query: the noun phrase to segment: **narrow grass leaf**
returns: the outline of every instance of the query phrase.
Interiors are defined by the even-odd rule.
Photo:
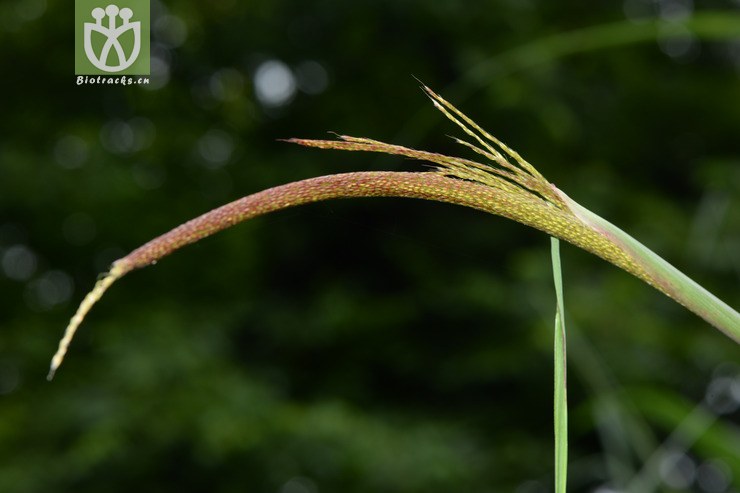
[[[559,240],[551,237],[551,248],[553,272],[556,297],[556,309],[554,339],[554,425],[555,447],[555,493],[565,493],[567,484],[568,452],[568,424],[567,401],[567,359],[562,276],[559,248]]]

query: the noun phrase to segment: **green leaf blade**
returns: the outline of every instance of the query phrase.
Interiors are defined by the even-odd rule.
[[[567,366],[566,333],[564,317],[564,308],[562,278],[559,249],[559,242],[557,238],[551,237],[551,246],[553,273],[557,301],[556,306],[555,328],[554,333],[554,425],[555,447],[555,493],[565,493],[567,485],[568,445],[567,381]]]

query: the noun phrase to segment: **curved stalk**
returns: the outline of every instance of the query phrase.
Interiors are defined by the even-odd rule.
[[[364,138],[339,136],[340,141],[289,139],[294,143],[319,148],[388,153],[431,162],[438,166],[436,171],[420,173],[406,172],[362,172],[331,175],[290,183],[247,196],[206,213],[158,237],[113,263],[110,271],[85,298],[70,322],[53,358],[48,378],[52,378],[63,359],[75,332],[87,313],[113,282],[131,271],[151,264],[180,248],[245,220],[277,210],[328,199],[362,197],[407,197],[457,204],[511,219],[573,244],[608,261],[641,279],[677,301],[740,343],[740,314],[711,294],[621,230],[579,205],[549,182],[517,153],[480,127],[451,104],[425,86],[424,90],[439,110],[478,144],[455,139],[459,143],[490,160],[492,164],[481,164],[470,160],[402,147]]]
[[[542,200],[527,200],[515,193],[468,181],[442,176],[437,173],[389,172],[357,172],[319,177],[282,185],[239,199],[193,219],[154,239],[122,258],[114,262],[109,273],[99,281],[95,288],[85,299],[70,322],[53,358],[48,379],[52,378],[62,361],[76,330],[89,310],[111,284],[132,270],[150,265],[180,248],[245,220],[274,211],[304,204],[337,198],[370,197],[402,197],[432,200],[465,206],[506,217],[539,229],[553,236],[568,238],[577,246],[599,252],[608,260],[638,276],[644,275],[636,264],[608,244],[602,237],[559,209]]]
[[[608,261],[647,282],[675,299],[677,294],[669,291],[642,267],[635,255],[621,248],[607,237],[570,215],[544,201],[524,201],[514,193],[471,182],[443,176],[436,173],[390,172],[358,172],[325,176],[286,184],[247,196],[206,213],[154,239],[113,263],[111,270],[85,299],[72,319],[52,361],[49,376],[50,380],[62,361],[77,328],[89,310],[113,282],[131,271],[154,263],[180,248],[238,223],[273,211],[334,198],[373,197],[402,197],[432,200],[465,206],[509,218],[571,243]],[[734,339],[740,342],[740,316],[721,301],[712,297],[728,315],[727,321],[716,320],[703,309],[699,310],[684,299],[677,300]]]

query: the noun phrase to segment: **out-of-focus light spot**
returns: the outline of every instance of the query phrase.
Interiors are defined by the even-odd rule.
[[[599,487],[592,492],[594,493],[624,493],[619,490],[617,490],[607,486],[601,486]]]
[[[227,163],[233,152],[234,148],[234,142],[232,137],[224,131],[213,129],[210,130],[198,140],[197,145],[198,152],[203,159],[207,167],[212,168],[217,168],[222,166]]]
[[[685,20],[693,14],[694,9],[693,0],[659,0],[657,4],[660,17],[665,20],[676,21]]]
[[[166,172],[164,168],[160,166],[150,164],[136,163],[131,168],[134,180],[138,186],[145,190],[153,190],[159,188],[164,182],[166,178]]]
[[[667,21],[682,21],[687,19],[693,14],[694,10],[693,0],[625,0],[623,3],[623,11],[627,19],[633,22],[640,22],[657,17]]]
[[[20,383],[20,373],[17,365],[7,360],[0,360],[0,395],[6,395],[11,393],[19,387]]]
[[[657,18],[663,21],[659,29],[657,40],[660,50],[667,55],[677,61],[690,61],[699,53],[700,47],[697,37],[688,29],[682,23],[688,20],[693,15],[694,9],[693,0],[623,0],[623,10],[626,18],[635,23],[643,22]]]
[[[232,68],[225,68],[214,73],[209,80],[209,89],[212,96],[217,100],[226,102],[236,100],[242,93],[244,85],[244,78],[240,72]]]
[[[136,117],[129,121],[113,120],[106,123],[101,129],[100,136],[101,142],[106,150],[116,154],[126,154],[142,150],[148,147],[153,143],[156,133],[155,127],[150,120],[142,117]]]
[[[17,2],[15,10],[19,19],[26,21],[32,21],[42,16],[46,10],[47,5],[46,0],[25,0]]]
[[[113,120],[102,126],[100,133],[100,139],[104,148],[109,151],[116,154],[125,154],[133,151],[134,145],[134,133],[132,127],[126,122],[119,120]]]
[[[23,245],[14,245],[5,250],[2,256],[1,264],[3,271],[8,278],[20,281],[26,281],[35,273],[37,265],[37,257],[30,249]]]
[[[319,94],[326,90],[329,80],[328,74],[325,68],[318,62],[311,60],[300,62],[295,70],[298,88],[305,93],[313,95]]]
[[[726,50],[727,56],[731,62],[735,65],[736,68],[740,69],[740,40],[736,39],[727,42],[727,46]]]
[[[150,147],[154,142],[156,135],[156,127],[149,119],[142,117],[135,117],[128,122],[134,134],[134,140],[132,148],[133,151],[139,151]]]
[[[73,282],[70,276],[61,271],[49,271],[33,281],[27,286],[26,295],[26,301],[30,308],[39,311],[45,311],[50,309],[69,300],[73,291]]]
[[[705,399],[707,406],[716,414],[720,415],[732,413],[740,408],[740,376],[719,376],[712,379],[707,389]]]
[[[663,482],[670,487],[678,490],[687,489],[694,481],[696,477],[696,467],[694,462],[690,457],[683,453],[677,452],[668,452],[662,458],[659,467],[659,473]]]
[[[181,46],[187,40],[188,30],[186,24],[181,18],[173,15],[165,14],[158,18],[153,25],[155,35],[159,41],[173,48]]]
[[[318,489],[315,483],[311,479],[304,477],[295,477],[284,483],[280,490],[280,493],[317,493]]]
[[[157,47],[152,49],[152,53],[150,59],[150,69],[149,84],[141,86],[147,90],[157,90],[166,86],[170,79],[170,57],[169,52],[161,47]]]
[[[716,366],[712,373],[712,377],[740,377],[740,364],[732,362],[722,362]]]
[[[150,0],[150,6],[151,18],[156,19],[163,16],[169,15],[169,10],[167,6],[162,1],[158,0]]]
[[[699,53],[699,46],[698,41],[694,34],[685,27],[676,23],[670,22],[663,25],[657,38],[658,44],[662,52],[674,59],[682,59],[687,60],[692,58]]]
[[[96,226],[91,216],[85,213],[80,212],[69,215],[62,223],[62,230],[65,238],[70,244],[78,246],[87,244],[94,239],[96,232]]]
[[[89,152],[87,142],[81,138],[73,135],[67,135],[57,140],[53,152],[55,160],[60,166],[69,169],[79,168],[87,161]]]
[[[732,471],[728,465],[722,461],[718,460],[710,460],[701,464],[697,470],[697,482],[701,489],[708,493],[722,493],[726,491],[729,486],[732,479]]]
[[[211,110],[217,106],[218,102],[214,97],[211,88],[210,78],[205,80],[201,79],[193,83],[191,87],[191,92],[193,99],[197,105],[206,110]]]
[[[293,98],[296,92],[296,82],[294,74],[287,65],[278,60],[269,60],[262,63],[255,72],[253,80],[256,96],[260,103],[267,107],[279,107],[288,104]]]

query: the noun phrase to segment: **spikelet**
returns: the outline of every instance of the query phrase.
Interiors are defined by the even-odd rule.
[[[338,135],[338,140],[287,139],[286,141],[310,147],[391,154],[429,162],[437,166],[433,172],[361,172],[324,176],[287,184],[247,196],[201,215],[150,241],[114,263],[111,269],[84,299],[67,327],[52,361],[48,378],[52,378],[62,362],[77,329],[91,308],[114,282],[132,270],[150,265],[180,248],[245,220],[280,209],[335,198],[366,197],[403,197],[439,201],[465,206],[509,218],[571,243],[608,261],[641,279],[682,304],[740,343],[740,314],[724,303],[621,230],[577,203],[551,184],[530,164],[516,152],[487,132],[451,104],[426,86],[421,87],[438,109],[476,143],[455,138],[456,142],[489,160],[484,164],[468,159],[413,149],[365,138]]]

